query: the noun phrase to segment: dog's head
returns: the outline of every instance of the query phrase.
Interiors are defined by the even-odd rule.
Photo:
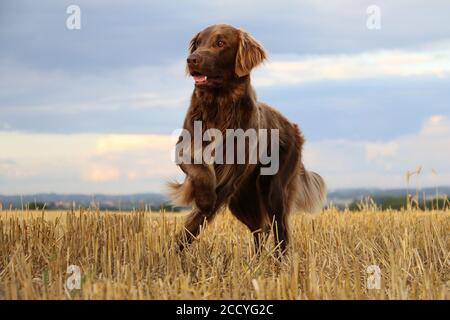
[[[187,71],[194,79],[196,87],[205,88],[220,88],[228,86],[240,78],[248,75],[253,68],[262,62],[266,58],[266,54],[262,46],[252,37],[246,32],[228,25],[222,24],[210,26],[200,32],[190,41],[189,48],[189,54],[187,60]]]

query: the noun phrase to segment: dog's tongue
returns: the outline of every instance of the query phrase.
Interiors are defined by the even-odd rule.
[[[195,83],[199,83],[206,82],[207,78],[207,76],[203,75],[197,75],[193,76]]]

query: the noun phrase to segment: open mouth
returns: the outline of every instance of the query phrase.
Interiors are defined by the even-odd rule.
[[[207,76],[205,75],[200,74],[199,72],[193,72],[191,74],[194,79],[196,85],[202,85],[207,83]]]

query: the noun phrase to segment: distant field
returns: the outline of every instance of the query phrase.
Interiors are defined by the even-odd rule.
[[[39,212],[0,211],[0,299],[450,299],[450,211],[379,211],[367,209],[361,212],[345,212],[329,209],[317,216],[292,214],[290,254],[281,264],[273,256],[273,244],[270,240],[260,257],[251,256],[252,234],[228,213],[221,214],[205,231],[194,244],[180,255],[174,251],[174,235],[182,226],[183,214],[160,213],[56,212]],[[79,265],[81,272],[81,289],[65,290],[68,265]],[[380,273],[380,288],[368,289],[367,282],[369,275],[366,269],[371,265],[379,266]]]

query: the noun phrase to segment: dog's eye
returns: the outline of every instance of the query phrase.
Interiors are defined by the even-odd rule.
[[[217,40],[217,46],[219,47],[223,47],[225,43],[223,41],[219,40],[218,42]]]

